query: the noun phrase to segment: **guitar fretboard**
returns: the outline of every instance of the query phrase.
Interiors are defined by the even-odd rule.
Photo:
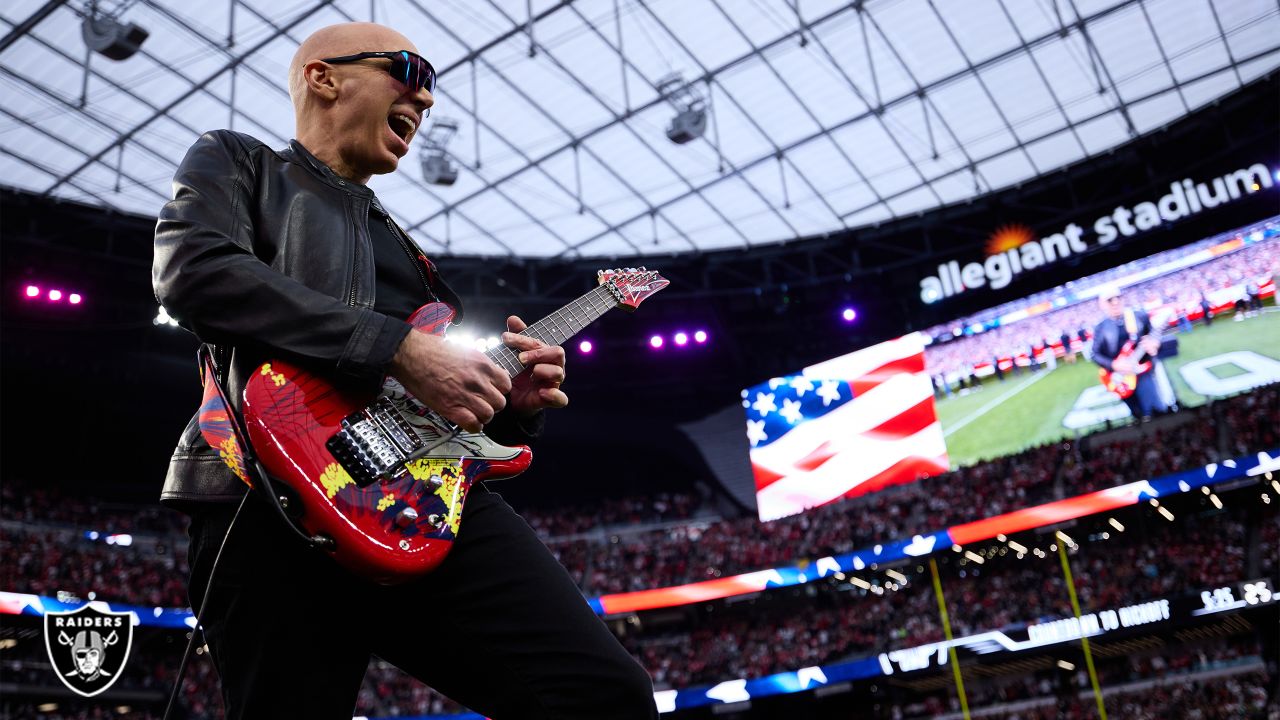
[[[560,345],[615,306],[616,301],[606,285],[602,284],[527,328],[520,334],[532,337],[550,345]],[[499,345],[486,353],[493,361],[514,377],[524,369],[518,358],[518,353],[505,345]]]

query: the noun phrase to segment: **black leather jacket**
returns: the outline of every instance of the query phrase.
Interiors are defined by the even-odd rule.
[[[220,376],[232,400],[238,403],[249,371],[271,357],[285,357],[371,390],[377,387],[409,325],[374,311],[375,267],[368,222],[373,193],[368,187],[339,177],[294,140],[286,150],[276,152],[252,137],[227,130],[205,133],[189,151],[174,176],[174,198],[161,210],[155,236],[153,283],[157,299],[180,324],[213,348]],[[230,472],[199,432],[197,414],[184,429],[168,469],[161,502],[180,505],[193,501],[234,501],[244,494],[244,485]],[[461,312],[459,298],[432,272],[434,294]]]

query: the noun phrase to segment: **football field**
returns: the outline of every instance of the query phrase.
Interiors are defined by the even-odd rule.
[[[1025,448],[1097,429],[1108,416],[1124,424],[1128,408],[1100,387],[1097,365],[1080,356],[1074,365],[1059,362],[1055,370],[1032,373],[1024,368],[1019,375],[1006,374],[1003,382],[989,376],[978,388],[935,401],[952,467],[968,465],[977,461],[1015,453]],[[1172,335],[1179,341],[1179,354],[1163,361],[1179,401],[1184,407],[1202,405],[1208,396],[1236,394],[1249,386],[1280,380],[1280,309],[1269,307],[1259,316],[1236,321],[1230,316],[1221,317],[1208,327],[1197,324],[1192,332]]]

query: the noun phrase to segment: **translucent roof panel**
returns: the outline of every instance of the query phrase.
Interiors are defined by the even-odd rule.
[[[0,9],[0,182],[28,191],[133,213],[155,214],[171,193],[170,180],[187,147],[204,131],[228,127],[282,148],[294,134],[286,74],[292,57],[306,35],[331,23],[376,20],[406,33],[441,72],[436,107],[395,174],[373,178],[371,187],[426,251],[436,254],[567,258],[745,249],[853,229],[973,198],[1089,158],[1168,124],[1280,66],[1280,9],[1273,0],[1004,0],[896,0],[776,2],[772,0],[448,0],[312,0],[193,3],[176,0],[98,0],[96,12],[137,24],[151,33],[138,52],[122,62],[87,53],[81,32],[89,1],[8,0]],[[455,181],[443,185],[426,161],[454,168]]]

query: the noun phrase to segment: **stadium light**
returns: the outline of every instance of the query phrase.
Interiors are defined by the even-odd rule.
[[[676,333],[673,337],[674,343],[678,346],[684,346],[688,344],[689,338],[686,333],[681,331]]]
[[[659,335],[652,335],[649,341],[649,345],[654,349],[661,349],[664,344],[664,339]]]
[[[841,314],[842,319],[847,323],[853,322],[857,317],[857,313],[855,309],[851,307],[845,307]]]
[[[685,144],[704,135],[707,125],[707,102],[695,84],[686,82],[680,73],[676,72],[660,78],[657,82],[658,94],[672,106],[676,113],[666,131],[667,137],[676,144]]]
[[[88,13],[83,18],[81,26],[82,38],[89,49],[111,59],[119,61],[124,60],[134,55],[149,36],[149,31],[133,23],[119,21],[113,13],[99,13],[96,2],[92,1],[88,3]],[[116,12],[126,5],[121,3]]]
[[[423,139],[421,155],[421,168],[424,181],[434,185],[451,186],[456,182],[459,174],[458,168],[448,159],[447,146],[459,129],[459,123],[455,120],[441,117],[434,121]]]
[[[40,288],[35,285],[27,285],[25,289],[25,293],[26,297],[30,298],[34,298],[40,296]]]
[[[57,289],[50,289],[47,296],[50,301],[54,302],[58,302],[62,300],[63,294],[61,290]]]
[[[579,344],[579,348],[580,352],[584,354],[590,354],[593,350],[593,343],[589,340],[582,340]]]
[[[81,304],[83,297],[78,293],[72,293],[68,295],[68,300],[70,304]]]
[[[705,343],[708,339],[708,334],[703,330],[699,330],[694,333],[694,338],[695,342],[701,344]]]

